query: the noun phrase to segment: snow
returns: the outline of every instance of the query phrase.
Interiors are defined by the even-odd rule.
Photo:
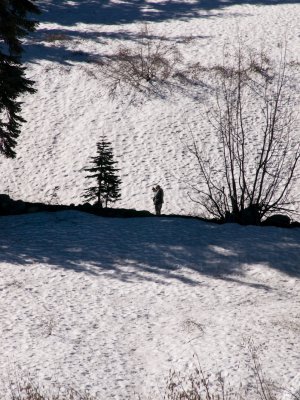
[[[135,392],[147,396],[151,391],[162,392],[170,368],[187,371],[193,364],[193,354],[197,354],[204,369],[212,373],[222,372],[235,387],[252,375],[248,365],[249,355],[242,344],[249,339],[263,347],[262,360],[264,368],[275,381],[292,389],[292,381],[299,374],[300,318],[300,290],[299,269],[300,229],[293,230],[239,226],[232,224],[220,226],[195,220],[168,217],[120,219],[103,218],[77,212],[44,213],[1,218],[1,242],[0,295],[1,343],[0,376],[7,376],[13,367],[41,382],[68,384],[95,392],[102,398],[131,398]],[[299,383],[294,381],[295,391]]]
[[[208,224],[197,220],[171,217],[119,219],[109,219],[76,212],[62,212],[1,217],[0,252],[0,377],[18,369],[42,382],[69,384],[98,393],[101,398],[131,398],[135,392],[147,396],[152,391],[161,394],[169,369],[188,371],[192,366],[194,353],[198,356],[204,369],[214,374],[221,370],[233,385],[245,382],[251,374],[248,354],[243,345],[250,337],[262,350],[263,365],[271,378],[292,390],[300,390],[300,297],[299,270],[300,230]],[[199,211],[187,196],[186,181],[198,178],[195,165],[183,149],[189,123],[195,130],[201,125],[199,108],[205,103],[206,95],[193,88],[177,88],[163,96],[137,97],[129,90],[112,100],[103,81],[88,74],[94,58],[113,53],[120,44],[134,45],[139,31],[146,21],[154,35],[176,44],[187,62],[200,60],[207,65],[220,62],[224,43],[235,40],[236,33],[241,31],[247,43],[265,46],[276,53],[279,43],[286,37],[290,55],[299,60],[300,36],[300,4],[295,1],[222,2],[218,1],[85,1],[39,0],[43,12],[39,29],[25,42],[28,76],[36,81],[37,94],[24,97],[24,124],[15,160],[0,159],[0,192],[29,201],[50,201],[56,187],[59,203],[79,203],[86,184],[83,169],[95,152],[97,142],[103,133],[112,141],[122,180],[122,198],[119,207],[153,210],[151,187],[159,183],[165,191],[164,213],[193,214]],[[68,40],[48,41],[50,34],[64,34]],[[209,129],[206,125],[203,132],[208,144],[211,139]],[[6,382],[0,382],[1,391]]]
[[[44,11],[38,31],[26,41],[26,58],[29,77],[36,81],[37,94],[24,98],[24,116],[27,120],[18,144],[16,160],[1,159],[0,178],[0,190],[16,198],[32,201],[49,201],[56,186],[60,203],[80,203],[87,183],[83,169],[95,153],[97,140],[104,134],[111,140],[123,183],[120,207],[153,210],[151,186],[159,183],[165,190],[166,202],[163,209],[164,213],[198,213],[198,207],[192,203],[187,195],[187,181],[196,182],[198,172],[193,159],[186,153],[184,143],[191,126],[195,132],[199,131],[209,146],[212,139],[211,128],[201,116],[201,109],[208,99],[202,88],[184,87],[165,91],[159,96],[138,96],[134,101],[134,93],[129,90],[112,100],[109,96],[103,77],[96,78],[89,73],[96,70],[92,61],[114,52],[120,44],[134,46],[141,28],[148,22],[148,29],[152,35],[178,47],[186,63],[200,61],[205,65],[221,63],[224,43],[235,41],[239,32],[246,44],[265,48],[276,54],[280,42],[287,41],[290,56],[299,61],[300,33],[300,17],[299,4],[287,2],[269,5],[261,1],[256,5],[235,3],[229,7],[217,0],[211,3],[193,2],[119,2],[83,1],[65,2],[58,0],[40,0],[39,4]],[[53,34],[66,35],[66,40],[46,41]],[[144,8],[151,7],[156,11],[148,15]]]

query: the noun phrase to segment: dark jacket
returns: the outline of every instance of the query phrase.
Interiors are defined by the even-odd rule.
[[[160,189],[158,189],[153,199],[154,205],[162,204],[164,202],[163,199],[164,195],[163,190],[161,187]]]

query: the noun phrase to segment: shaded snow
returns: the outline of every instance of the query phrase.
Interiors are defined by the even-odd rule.
[[[0,296],[1,344],[0,375],[5,376],[19,367],[41,382],[52,381],[97,391],[101,398],[132,397],[133,392],[148,394],[151,390],[160,391],[170,368],[186,370],[193,365],[193,353],[198,355],[204,368],[215,374],[221,370],[233,385],[238,385],[249,377],[249,355],[241,343],[252,337],[255,344],[262,346],[262,361],[267,372],[276,381],[291,388],[299,369],[300,291],[299,270],[300,230],[235,226],[234,224],[223,226],[177,218],[108,219],[74,212],[62,212],[54,214],[39,214],[2,218],[1,241]]]

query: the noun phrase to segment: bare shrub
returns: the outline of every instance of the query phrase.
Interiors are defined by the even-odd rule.
[[[294,392],[291,387],[283,386],[281,382],[276,382],[269,377],[263,365],[262,359],[263,351],[262,346],[256,345],[251,337],[247,340],[244,340],[243,346],[244,346],[246,350],[249,357],[249,367],[252,373],[252,380],[249,382],[255,391],[254,396],[259,400],[275,400],[282,399],[282,395],[286,395],[292,400],[300,400],[300,394],[299,390]]]
[[[230,386],[226,387],[225,381],[221,374],[218,375],[217,384],[212,387],[209,376],[209,374],[205,374],[201,368],[196,368],[193,372],[186,376],[174,372],[170,372],[164,397],[165,400],[225,400],[242,399],[241,393],[234,391]]]
[[[199,85],[206,86],[206,85],[203,80],[203,74],[206,72],[210,71],[210,69],[206,67],[204,67],[198,60],[197,62],[188,64],[182,69],[176,73],[176,76],[180,81],[188,83],[195,85]]]
[[[289,330],[297,333],[300,334],[300,320],[284,319],[282,320],[274,321],[273,323],[274,327],[282,327]]]
[[[198,322],[193,320],[194,319],[187,318],[183,323],[183,329],[187,331],[188,332],[198,331],[202,333],[204,333],[204,325]]]
[[[282,395],[287,394],[291,400],[300,400],[300,392],[295,392],[290,388],[283,387],[280,383],[276,383],[269,379],[261,361],[263,351],[261,346],[256,346],[251,338],[244,341],[243,346],[246,349],[248,357],[248,365],[252,374],[243,385],[241,384],[235,387],[230,385],[229,381],[220,373],[215,375],[204,370],[201,365],[199,358],[195,356],[196,363],[192,371],[182,373],[171,371],[166,381],[165,391],[161,397],[165,400],[244,400],[248,399],[255,400],[277,400],[282,398]],[[79,391],[68,385],[62,386],[51,384],[46,387],[37,383],[29,376],[19,378],[15,372],[13,380],[10,378],[8,384],[8,400],[95,400],[97,399],[88,392]]]
[[[293,190],[299,181],[300,140],[299,127],[296,111],[298,102],[297,89],[299,82],[299,69],[296,64],[287,62],[287,48],[283,47],[280,56],[273,62],[268,53],[252,51],[240,45],[237,49],[224,51],[223,64],[215,66],[209,69],[197,67],[194,74],[206,75],[215,86],[212,98],[212,104],[205,117],[215,138],[215,148],[211,149],[201,142],[201,136],[191,132],[191,141],[187,146],[190,153],[195,157],[198,167],[199,181],[192,185],[193,194],[189,197],[200,205],[205,214],[222,220],[250,224],[258,224],[265,216],[278,212],[294,213],[299,203],[293,195]]]
[[[48,191],[49,198],[46,203],[49,205],[58,205],[59,203],[59,197],[58,192],[60,188],[59,186],[55,186],[52,190]]]
[[[170,45],[165,38],[153,39],[152,38],[147,26],[140,31],[137,43],[132,47],[123,45],[118,47],[117,51],[100,62],[98,64],[102,73],[107,79],[107,83],[111,94],[115,94],[116,90],[125,86],[128,86],[141,91],[149,91],[154,90],[153,83],[166,83],[174,74],[178,65],[181,61],[181,54],[175,45]]]
[[[265,372],[262,366],[262,363],[260,357],[261,351],[260,347],[255,345],[251,339],[246,342],[245,346],[247,350],[250,357],[250,368],[253,374],[254,380],[254,386],[259,400],[277,400],[279,396],[281,389],[279,385],[277,385],[267,377]]]
[[[44,318],[41,322],[43,329],[43,334],[47,337],[52,335],[57,324],[53,316],[49,316],[48,318]]]
[[[32,378],[19,378],[17,381],[9,381],[9,400],[97,400],[87,392],[81,392],[71,387],[60,387],[52,385],[50,389],[45,388],[40,384],[35,383],[33,379]]]
[[[213,374],[207,372],[202,368],[198,357],[196,357],[197,362],[192,372],[186,373],[179,373],[170,371],[166,386],[164,397],[165,400],[244,400],[248,399],[257,400],[277,400],[282,398],[282,395],[287,394],[290,399],[299,400],[299,392],[294,392],[289,388],[284,387],[278,382],[273,382],[268,376],[263,366],[262,360],[263,351],[262,347],[254,344],[253,339],[244,340],[243,346],[246,350],[248,357],[248,366],[252,374],[243,385],[241,384],[237,387],[231,386],[228,381],[220,373],[216,375],[213,381]]]

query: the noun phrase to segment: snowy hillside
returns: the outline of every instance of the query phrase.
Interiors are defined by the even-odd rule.
[[[200,125],[207,142],[211,141],[211,129],[200,116],[200,110],[207,100],[205,93],[201,88],[183,87],[167,90],[163,96],[139,97],[133,102],[134,93],[129,90],[111,99],[101,77],[95,78],[90,72],[96,70],[93,61],[114,53],[120,44],[134,46],[145,21],[154,38],[161,38],[170,45],[176,45],[186,63],[200,61],[206,66],[221,62],[224,43],[234,41],[239,32],[248,44],[258,48],[262,45],[275,54],[279,43],[287,39],[290,55],[298,60],[300,44],[300,6],[298,2],[283,1],[261,1],[254,5],[246,4],[237,1],[225,3],[218,1],[148,1],[87,1],[40,0],[39,4],[43,12],[38,30],[27,42],[25,58],[27,62],[29,76],[36,81],[37,94],[25,98],[24,115],[27,120],[18,144],[16,161],[1,159],[0,191],[13,197],[31,201],[49,201],[56,186],[59,202],[64,203],[79,203],[86,184],[82,168],[86,166],[90,156],[94,155],[97,142],[103,133],[112,141],[121,172],[122,184],[122,200],[117,204],[121,207],[152,210],[151,187],[159,182],[165,190],[166,202],[163,211],[167,213],[193,213],[198,211],[196,205],[191,203],[187,195],[187,182],[197,178],[197,172],[193,162],[184,150],[184,142],[190,125],[196,133]]]
[[[204,369],[215,377],[219,370],[234,387],[250,380],[249,355],[244,345],[250,338],[260,349],[262,363],[270,378],[292,391],[300,389],[300,230],[210,224],[195,220],[168,216],[157,218],[104,218],[72,211],[1,217],[0,248],[0,394],[4,390],[9,376],[30,374],[34,380],[46,384],[59,383],[81,389],[89,389],[104,399],[134,399],[134,392],[147,397],[153,392],[161,397],[169,369],[188,371],[193,367],[193,354],[198,356]],[[235,41],[239,33],[250,46],[265,47],[274,55],[284,39],[288,44],[288,56],[300,61],[300,1],[252,1],[248,3],[236,0],[148,0],[38,0],[42,11],[40,28],[25,41],[27,74],[36,82],[37,93],[24,98],[24,116],[28,122],[23,125],[15,160],[0,159],[0,192],[21,200],[50,202],[56,193],[58,203],[80,203],[86,183],[84,168],[95,153],[97,141],[104,133],[112,143],[122,179],[122,199],[116,205],[120,207],[153,210],[151,187],[159,183],[165,190],[164,214],[195,214],[199,209],[187,196],[187,183],[197,178],[197,168],[183,146],[190,127],[196,132],[200,129],[207,143],[213,145],[210,128],[200,113],[207,103],[207,94],[201,86],[177,85],[150,96],[139,94],[128,88],[112,98],[105,82],[97,72],[97,63],[101,58],[114,54],[119,45],[135,46],[146,21],[154,40],[161,40],[179,50],[185,63],[198,61],[209,66],[221,63],[224,43]]]
[[[1,322],[1,340],[0,373],[1,377],[31,374],[34,380],[46,384],[57,382],[98,393],[100,398],[133,398],[133,392],[147,396],[152,392],[161,395],[169,369],[186,371],[194,366],[193,354],[197,354],[204,369],[212,373],[220,371],[234,387],[247,382],[252,373],[249,369],[249,354],[242,344],[250,338],[259,346],[265,372],[278,383],[292,390],[300,389],[299,367],[300,363],[300,288],[299,271],[300,229],[245,227],[230,224],[221,226],[193,220],[166,218],[108,219],[75,212],[62,212],[54,214],[39,214],[1,218],[0,318]]]

